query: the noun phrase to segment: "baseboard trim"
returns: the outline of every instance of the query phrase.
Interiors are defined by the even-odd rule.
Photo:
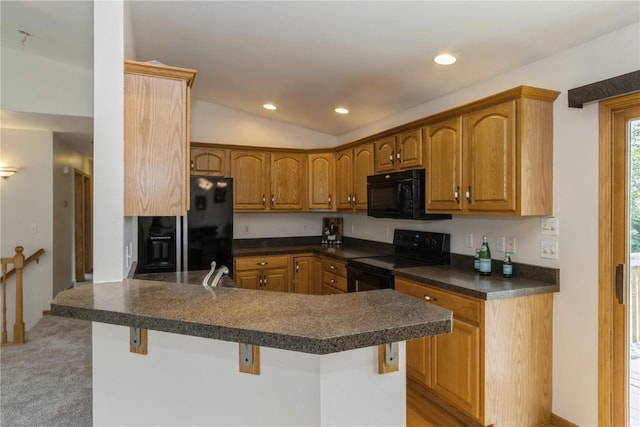
[[[571,422],[557,415],[552,413],[551,416],[551,422],[554,427],[578,427],[578,425]]]

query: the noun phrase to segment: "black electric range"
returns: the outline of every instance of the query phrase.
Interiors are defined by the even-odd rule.
[[[351,259],[347,264],[347,287],[349,292],[354,292],[389,288],[393,288],[394,278],[392,273],[393,269],[409,267],[450,264],[450,235],[445,233],[439,233],[420,231],[403,230],[395,229],[393,242],[394,253],[389,255]]]

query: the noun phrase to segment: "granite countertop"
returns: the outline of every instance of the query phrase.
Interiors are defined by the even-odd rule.
[[[559,284],[540,281],[522,277],[507,279],[495,273],[490,276],[482,276],[474,272],[450,265],[441,265],[437,266],[401,268],[394,270],[394,275],[454,292],[485,300],[489,300],[518,297],[545,293],[560,292]]]
[[[117,325],[138,327],[167,332],[257,345],[314,354],[326,354],[451,332],[452,325],[452,312],[389,289],[375,291],[334,295],[313,295],[226,288],[209,288],[146,280],[126,279],[118,282],[94,284],[60,292],[51,304],[51,314]]]
[[[343,260],[383,255],[393,252],[391,250],[385,251],[380,249],[354,246],[345,247],[329,246],[321,246],[317,245],[298,245],[271,247],[239,248],[233,251],[234,256],[251,256],[288,254],[303,253],[313,253],[319,255],[327,256]]]

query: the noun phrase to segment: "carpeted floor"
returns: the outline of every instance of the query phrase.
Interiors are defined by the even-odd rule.
[[[5,346],[0,351],[0,426],[12,427],[17,426],[33,427],[40,426],[92,426],[92,383],[91,322],[46,315],[26,335],[27,342],[21,346]]]

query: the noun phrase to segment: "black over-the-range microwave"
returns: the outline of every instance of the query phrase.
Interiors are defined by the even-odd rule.
[[[425,169],[415,169],[403,171],[367,176],[367,191],[368,195],[367,206],[367,212],[369,216],[380,218],[434,220],[441,219],[451,219],[451,214],[425,214],[426,187],[425,182]]]

